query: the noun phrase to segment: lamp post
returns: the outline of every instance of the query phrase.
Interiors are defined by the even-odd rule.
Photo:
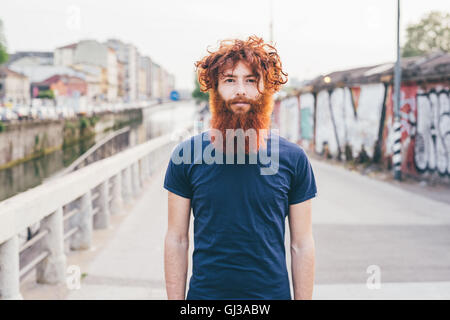
[[[270,38],[270,42],[273,46],[273,0],[269,0],[270,2],[270,22],[269,26]]]
[[[401,153],[401,133],[400,110],[400,96],[401,74],[401,67],[400,44],[400,0],[397,0],[397,60],[395,65],[394,76],[394,123],[393,127],[394,131],[393,157],[392,158],[394,170],[394,179],[400,181],[401,179],[401,164],[402,160]]]

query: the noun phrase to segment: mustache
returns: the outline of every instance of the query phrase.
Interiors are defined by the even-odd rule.
[[[250,99],[245,97],[237,97],[226,101],[227,104],[230,105],[236,103],[246,103],[252,105],[257,103],[257,100]]]
[[[222,99],[222,101],[224,108],[220,111],[226,113],[231,114],[235,117],[242,118],[248,117],[252,114],[257,113],[261,110],[262,96],[258,99],[252,99],[245,97],[235,97],[235,98],[227,100]],[[235,115],[232,111],[232,105],[236,103],[245,103],[250,105],[250,109],[248,113],[243,115]]]

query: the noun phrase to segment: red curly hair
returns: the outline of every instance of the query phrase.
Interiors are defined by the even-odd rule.
[[[201,60],[195,63],[200,89],[205,92],[211,89],[216,90],[218,85],[218,77],[226,65],[231,62],[233,67],[240,61],[244,61],[256,75],[258,84],[262,76],[264,83],[264,88],[273,93],[280,90],[281,86],[287,82],[287,74],[282,69],[281,61],[276,49],[270,44],[264,43],[263,39],[256,36],[251,36],[246,40],[234,39],[222,40],[217,51],[208,51],[209,55],[206,56]]]

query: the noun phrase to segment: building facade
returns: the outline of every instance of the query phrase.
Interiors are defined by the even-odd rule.
[[[118,61],[123,64],[124,68],[125,81],[123,85],[124,91],[124,98],[125,102],[132,102],[138,100],[138,71],[139,65],[137,48],[131,44],[127,44],[119,40],[115,39],[108,39],[105,45],[114,50],[116,53]]]
[[[30,101],[30,83],[28,77],[20,73],[11,70],[5,67],[0,67],[0,102],[3,104],[9,103],[14,104],[25,105],[29,105]]]

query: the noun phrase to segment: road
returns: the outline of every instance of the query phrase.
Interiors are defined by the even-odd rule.
[[[313,203],[313,229],[316,247],[316,278],[315,297],[323,299],[404,299],[450,298],[450,204],[434,200],[419,189],[414,192],[408,191],[396,184],[376,180],[367,176],[319,161],[311,160],[318,184],[318,197]],[[373,265],[380,271],[380,289],[369,289],[367,285],[368,278],[373,274],[367,272],[367,268]],[[450,198],[450,190],[439,190],[446,193]]]
[[[310,158],[317,179],[318,197],[313,200],[313,229],[316,247],[316,266],[314,299],[450,299],[450,204],[434,200],[421,194],[420,189],[415,191],[405,190],[399,185],[376,180],[328,163]],[[69,265],[78,265],[85,274],[79,290],[66,291],[49,286],[38,285],[23,287],[24,298],[97,299],[165,299],[163,253],[164,237],[167,226],[167,191],[162,188],[165,166],[147,183],[141,195],[135,201],[132,208],[126,208],[126,213],[115,221],[110,229],[95,231],[94,249],[84,252],[75,252],[68,255]],[[379,272],[380,287],[376,289],[366,285],[371,274],[366,272],[369,266],[374,266]],[[286,247],[289,275],[290,277],[289,229],[286,222]],[[193,232],[191,219],[191,239],[188,281],[192,271]]]

